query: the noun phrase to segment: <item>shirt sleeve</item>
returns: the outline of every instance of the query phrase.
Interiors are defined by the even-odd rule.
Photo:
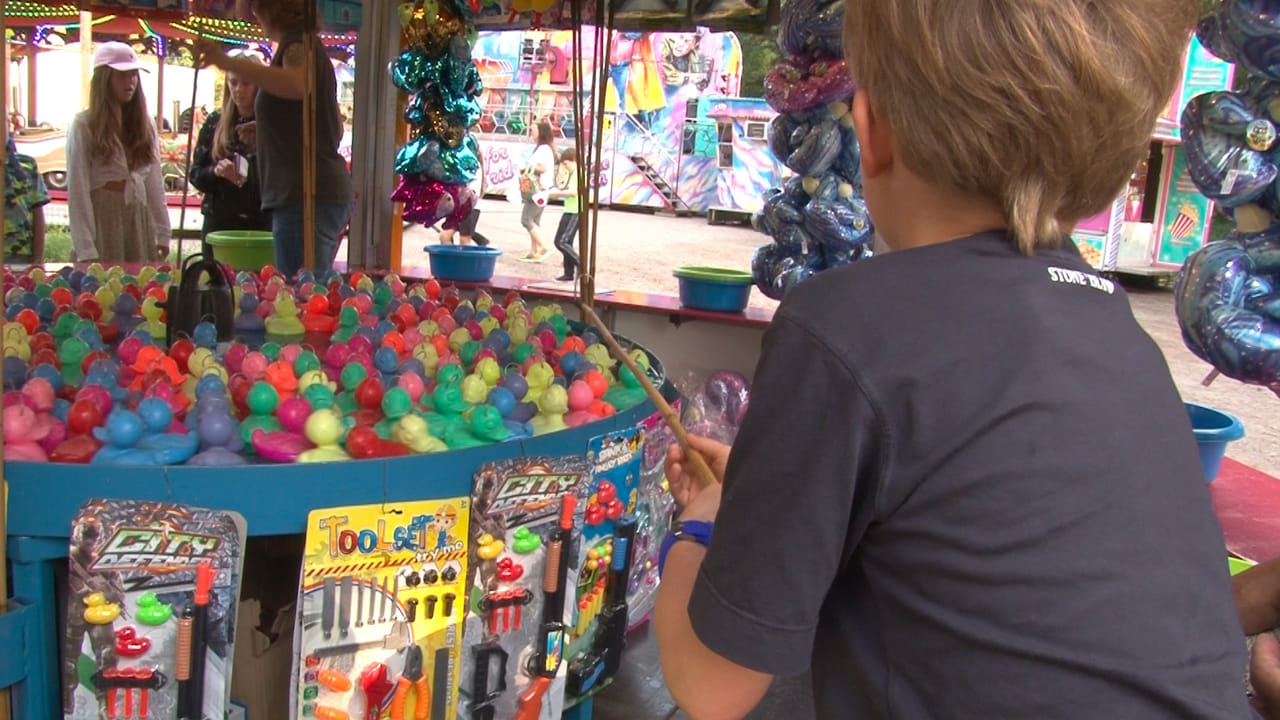
[[[831,587],[853,553],[873,509],[884,442],[878,416],[852,371],[812,331],[779,315],[767,331],[747,414],[733,446],[711,543],[692,592],[689,608],[694,633],[714,652],[742,666],[774,675],[798,674],[809,667],[818,617]]]
[[[164,189],[162,169],[159,162],[155,162],[147,169],[144,181],[148,208],[151,218],[155,246],[169,247],[172,238],[171,223],[168,211]]]
[[[211,193],[218,178],[213,174],[214,162],[212,152],[213,141],[219,119],[220,113],[216,111],[210,114],[200,129],[196,146],[193,151],[191,166],[189,170],[189,179],[192,185],[203,193]]]
[[[87,136],[88,128],[82,116],[77,116],[68,132],[66,142],[66,153],[68,176],[68,206],[70,230],[72,237],[75,260],[81,262],[98,260],[98,253],[95,242],[95,224],[91,195],[91,144]]]

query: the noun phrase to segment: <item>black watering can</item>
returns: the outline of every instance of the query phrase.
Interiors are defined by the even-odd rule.
[[[219,342],[232,340],[235,306],[232,288],[233,281],[226,268],[211,257],[196,253],[184,260],[179,277],[180,283],[170,285],[167,299],[163,306],[167,313],[167,331],[168,344],[172,345],[179,337],[190,337],[200,322],[208,321],[214,324]]]

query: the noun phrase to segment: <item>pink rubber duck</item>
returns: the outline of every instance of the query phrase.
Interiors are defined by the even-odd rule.
[[[568,396],[568,412],[565,416],[565,423],[570,427],[576,427],[597,420],[596,416],[588,411],[595,398],[592,389],[585,381],[577,380],[570,384],[567,392]]]
[[[47,417],[43,418],[36,412],[24,404],[14,404],[3,409],[4,460],[35,462],[48,462],[48,455],[39,442],[50,432],[50,424]]]
[[[251,436],[251,443],[259,456],[271,462],[282,463],[293,463],[303,453],[316,447],[304,434],[305,424],[312,411],[309,401],[299,397],[292,397],[281,401],[275,413],[283,430],[273,432],[266,432],[262,430],[254,430]]]

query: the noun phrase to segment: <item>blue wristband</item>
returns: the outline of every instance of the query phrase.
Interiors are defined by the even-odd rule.
[[[705,547],[709,546],[714,526],[714,522],[698,521],[676,521],[662,543],[659,555],[659,578],[663,574],[668,553],[675,543],[681,540],[687,540],[695,542]]]

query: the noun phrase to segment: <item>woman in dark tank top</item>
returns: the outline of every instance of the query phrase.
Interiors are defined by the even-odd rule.
[[[212,65],[245,78],[260,87],[256,102],[256,127],[259,175],[263,210],[271,210],[277,269],[291,279],[303,265],[302,123],[302,100],[305,84],[305,53],[303,41],[303,0],[252,0],[251,7],[260,25],[278,46],[269,67],[255,65],[241,58],[229,57],[218,44],[203,40],[196,43],[196,58],[202,66]],[[352,187],[346,164],[338,150],[343,134],[343,122],[338,108],[336,76],[318,36],[314,36],[316,124],[316,267],[310,269],[323,278],[330,270],[351,211]]]

